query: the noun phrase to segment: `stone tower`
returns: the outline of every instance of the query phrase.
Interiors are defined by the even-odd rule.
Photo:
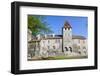
[[[66,21],[64,24],[63,28],[62,29],[63,40],[62,38],[63,45],[63,48],[62,49],[64,53],[72,52],[72,28],[70,24]]]

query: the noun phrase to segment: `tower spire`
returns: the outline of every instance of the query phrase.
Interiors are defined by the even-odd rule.
[[[68,21],[65,21],[64,26],[65,30],[67,27],[68,29],[72,28]]]

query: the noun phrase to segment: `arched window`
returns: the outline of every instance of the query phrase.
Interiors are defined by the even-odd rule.
[[[68,49],[69,48],[65,47],[65,50],[68,51]]]
[[[71,53],[72,51],[72,47],[69,47],[70,51]]]

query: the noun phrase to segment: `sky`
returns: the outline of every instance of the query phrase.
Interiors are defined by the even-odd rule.
[[[72,30],[72,34],[74,35],[78,35],[83,36],[87,38],[88,36],[88,18],[87,17],[75,16],[55,16],[47,15],[43,15],[41,16],[45,16],[45,21],[50,25],[48,25],[53,32],[53,34],[57,35],[61,35],[62,33],[62,28],[64,25],[65,21],[69,22],[70,26],[71,24]]]

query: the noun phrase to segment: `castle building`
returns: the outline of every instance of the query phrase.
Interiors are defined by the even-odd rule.
[[[54,57],[55,53],[63,54],[61,55],[65,54],[66,54],[66,55],[70,53],[71,54],[72,52],[72,54],[74,53],[78,55],[78,54],[81,55],[87,55],[87,39],[83,36],[76,35],[72,35],[72,28],[70,24],[66,21],[64,24],[64,26],[62,28],[62,35],[54,35],[56,34],[48,35],[44,35],[40,36],[42,35],[37,35],[37,37],[32,36],[31,32],[28,30],[28,46],[29,50],[27,51],[31,51],[30,50],[35,52],[35,55],[39,55],[37,56],[41,55],[48,56],[47,52],[48,53],[52,53],[52,57],[53,55]],[[53,54],[54,52],[54,56]],[[29,53],[30,55],[30,52]]]

